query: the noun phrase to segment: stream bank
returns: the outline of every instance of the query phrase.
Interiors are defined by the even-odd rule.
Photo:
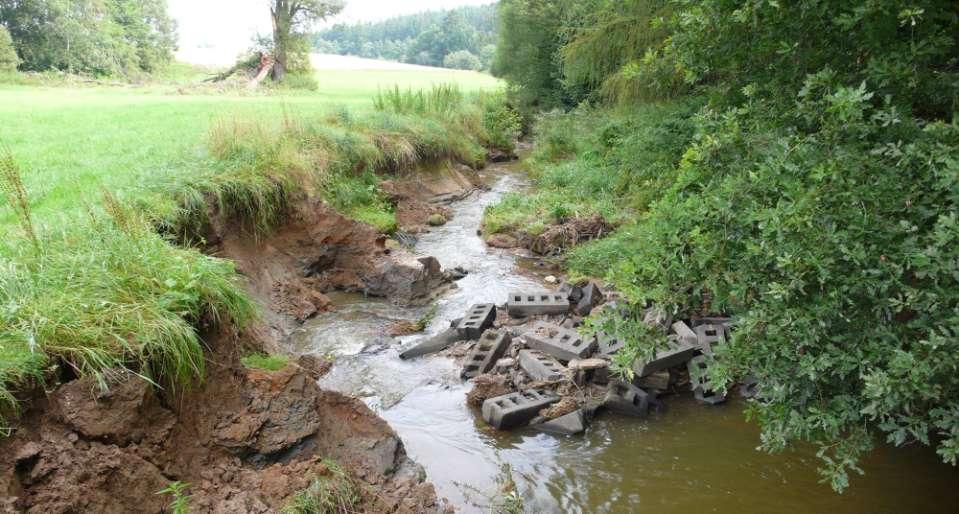
[[[505,433],[486,426],[477,409],[467,406],[466,396],[472,385],[459,379],[460,368],[449,355],[432,355],[409,361],[399,360],[399,352],[444,329],[475,303],[502,304],[512,289],[543,289],[542,275],[529,272],[537,260],[518,250],[490,249],[476,233],[485,207],[497,201],[504,193],[525,187],[521,176],[509,164],[489,166],[482,175],[491,187],[450,205],[451,221],[420,236],[414,251],[435,257],[446,270],[461,265],[470,272],[455,289],[438,299],[435,316],[424,334],[392,338],[387,331],[396,321],[420,319],[427,311],[426,307],[398,308],[383,301],[355,294],[331,297],[337,310],[317,315],[293,334],[291,352],[326,356],[334,367],[319,381],[323,387],[361,398],[398,433],[413,458],[423,465],[439,496],[448,498],[461,512],[486,512],[504,464],[509,464],[530,512],[633,512],[678,513],[704,509],[713,512],[832,512],[841,513],[942,511],[959,500],[956,469],[941,464],[929,449],[879,447],[864,462],[865,476],[854,478],[852,486],[843,496],[833,493],[815,474],[819,461],[811,447],[773,455],[758,451],[759,429],[743,419],[744,401],[734,395],[727,404],[713,407],[697,404],[690,394],[664,397],[667,409],[644,420],[603,414],[580,436],[552,436],[526,428]]]

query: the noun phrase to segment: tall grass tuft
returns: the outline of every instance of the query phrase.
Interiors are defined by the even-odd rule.
[[[28,196],[22,178],[20,169],[11,152],[6,149],[0,157],[0,190],[2,190],[22,229],[38,254],[41,250],[39,240],[33,225]]]
[[[376,110],[398,114],[437,115],[449,115],[462,107],[465,99],[464,95],[458,86],[454,84],[442,84],[433,86],[430,90],[413,90],[409,88],[404,91],[397,86],[380,90],[374,98],[374,106]]]
[[[285,514],[352,514],[360,512],[359,505],[361,498],[359,487],[353,479],[336,462],[327,459],[322,462],[328,470],[327,474],[314,477],[309,486],[304,490],[297,493],[281,511]]]

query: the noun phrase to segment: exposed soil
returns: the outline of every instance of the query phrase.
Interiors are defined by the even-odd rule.
[[[250,292],[264,306],[264,323],[238,334],[226,322],[202,338],[209,348],[205,381],[186,391],[159,391],[133,375],[116,381],[105,394],[91,379],[73,380],[30,400],[15,436],[0,440],[0,512],[166,512],[172,497],[155,494],[175,480],[190,483],[191,512],[276,512],[316,476],[327,472],[323,459],[335,459],[363,486],[362,510],[369,512],[433,512],[444,510],[422,468],[407,457],[403,444],[390,427],[358,400],[319,389],[315,381],[330,365],[307,356],[277,372],[246,369],[238,360],[246,350],[277,351],[278,344],[298,323],[332,306],[324,293],[335,290],[360,291],[402,304],[425,302],[451,281],[433,257],[417,257],[402,249],[385,245],[385,238],[368,226],[344,218],[318,200],[300,201],[282,227],[267,236],[253,237],[228,221],[215,222],[208,237],[211,253],[236,260],[237,270],[247,278]],[[440,173],[418,189],[413,179],[397,180],[393,192],[402,221],[414,227],[443,208],[441,202],[430,203],[430,197],[451,198],[467,194],[479,183],[474,174],[453,170]]]
[[[450,202],[463,198],[475,189],[484,187],[477,173],[465,165],[455,165],[434,170],[421,171],[415,174],[382,182],[380,188],[394,205],[399,229],[412,234],[428,231],[429,220],[431,216],[438,215],[446,219],[450,219],[451,211],[447,206]]]
[[[563,251],[584,242],[604,237],[613,231],[615,227],[598,214],[588,218],[572,218],[561,223],[549,225],[542,233],[536,236],[520,231],[507,234],[501,233],[488,235],[484,240],[490,247],[507,249],[516,248],[526,248],[538,255],[558,255]]]

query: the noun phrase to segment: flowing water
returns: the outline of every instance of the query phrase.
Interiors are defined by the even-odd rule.
[[[386,329],[393,321],[419,319],[426,308],[401,308],[359,295],[340,295],[333,297],[338,309],[309,321],[293,339],[295,351],[332,357],[335,366],[321,381],[321,386],[360,397],[399,433],[411,457],[424,466],[439,495],[448,498],[461,512],[488,512],[504,462],[510,464],[528,512],[611,513],[644,512],[663,514],[698,512],[739,513],[934,513],[959,511],[959,471],[942,464],[930,449],[881,447],[864,459],[865,476],[852,476],[850,490],[839,496],[818,481],[815,452],[807,447],[772,456],[757,450],[759,429],[744,420],[742,401],[734,400],[717,408],[699,405],[688,395],[665,397],[668,410],[643,421],[604,414],[582,436],[558,437],[527,429],[506,433],[491,430],[464,401],[469,387],[459,379],[459,370],[447,356],[429,356],[411,361],[399,360],[398,352],[422,338],[423,334],[396,339],[386,335]],[[437,303],[438,310],[426,333],[438,333],[474,303],[503,303],[510,289],[540,286],[539,282],[517,271],[517,258],[510,252],[488,248],[476,234],[484,208],[498,200],[505,192],[522,188],[524,182],[506,166],[494,166],[483,173],[493,188],[454,204],[454,219],[420,238],[416,251],[437,257],[446,269],[461,265],[471,273]]]

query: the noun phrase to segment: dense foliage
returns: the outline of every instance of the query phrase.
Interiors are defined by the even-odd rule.
[[[614,217],[622,226],[611,238],[574,250],[569,261],[574,273],[604,275],[625,292],[633,307],[634,318],[595,321],[615,329],[630,342],[620,364],[652,351],[659,342],[639,328],[638,315],[650,300],[679,314],[728,312],[737,319],[733,339],[712,359],[711,378],[727,386],[749,373],[760,379],[760,398],[750,402],[749,413],[761,424],[763,448],[777,450],[799,439],[820,444],[824,478],[841,491],[877,432],[896,445],[917,441],[934,446],[944,461],[955,464],[959,455],[959,191],[959,5],[941,0],[852,2],[821,0],[739,2],[731,0],[636,2],[595,2],[585,24],[552,29],[553,62],[541,55],[512,54],[513,67],[525,72],[505,74],[519,92],[547,91],[555,99],[589,98],[616,101],[617,108],[581,108],[540,124],[536,165],[539,193],[511,200],[522,216],[511,218],[494,208],[487,219],[507,229],[537,229],[533,220],[575,197],[578,211],[597,211]],[[529,13],[563,1],[511,0],[507,9]],[[525,37],[514,20],[501,19],[501,42]],[[636,13],[647,17],[646,23],[620,25]],[[622,34],[631,30],[648,31],[646,36]]]
[[[444,66],[465,69],[489,69],[495,49],[495,3],[482,6],[466,6],[446,11],[431,11],[410,15],[400,16],[373,23],[338,24],[314,34],[314,45],[317,51],[337,54],[398,61],[433,66]],[[446,65],[446,58],[452,54],[461,56],[449,64],[461,64],[467,53],[471,62],[469,67]],[[477,68],[473,59],[480,61]]]
[[[6,28],[0,25],[0,72],[9,72],[16,71],[20,61],[9,32]]]
[[[57,70],[96,75],[129,74],[139,72],[153,72],[171,62],[176,45],[175,22],[168,16],[166,0],[0,0],[0,25],[7,26],[21,60],[20,69],[27,71]]]

